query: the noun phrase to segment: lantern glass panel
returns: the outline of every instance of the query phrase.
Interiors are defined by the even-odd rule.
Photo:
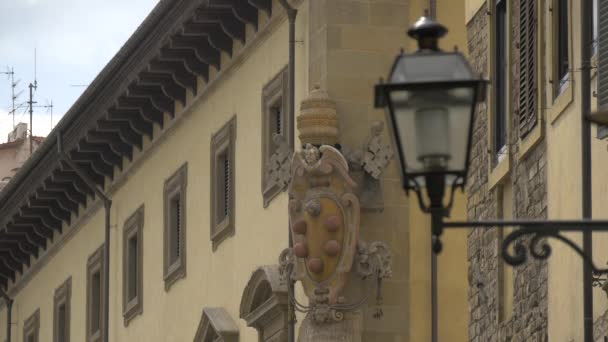
[[[392,122],[400,143],[402,156],[406,168],[405,173],[414,174],[431,172],[452,173],[462,173],[466,167],[467,150],[469,138],[469,131],[472,109],[475,99],[475,89],[469,85],[439,85],[431,87],[410,87],[391,90],[389,94],[393,114]]]
[[[394,66],[391,76],[391,83],[404,83],[433,82],[443,82],[469,80],[473,80],[473,74],[465,58],[459,53],[446,53],[438,52],[436,53],[421,53],[409,55],[403,55],[398,58]]]

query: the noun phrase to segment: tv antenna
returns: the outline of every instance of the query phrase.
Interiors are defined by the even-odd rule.
[[[21,80],[15,80],[15,75],[14,68],[7,66],[7,70],[0,73],[8,75],[6,76],[10,81],[11,87],[11,109],[8,114],[13,116],[13,130],[15,127],[15,115],[18,108],[16,104],[17,99],[21,95],[22,91],[16,93],[16,89],[20,81]]]
[[[29,101],[26,101],[29,107],[30,121],[29,129],[30,133],[29,143],[30,141],[30,156],[33,152],[33,112],[34,104],[38,103],[34,100],[34,90],[37,90],[37,77],[36,72],[37,74],[36,59],[36,49],[34,49],[34,81],[28,85],[29,91]]]

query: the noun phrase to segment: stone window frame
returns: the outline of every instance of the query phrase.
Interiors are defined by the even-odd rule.
[[[62,342],[70,342],[71,312],[71,301],[72,283],[72,279],[70,276],[66,281],[55,290],[54,297],[53,320],[53,342],[60,342],[59,336],[59,310],[62,304],[65,308],[65,333],[66,331],[65,340],[61,341]]]
[[[105,322],[103,318],[105,313],[104,296],[106,292],[105,289],[105,267],[104,262],[105,246],[103,243],[97,250],[90,255],[87,262],[86,313],[86,342],[94,342],[103,341],[104,327]],[[100,320],[99,325],[99,330],[95,332],[91,332],[92,326],[92,277],[98,271],[100,275],[100,284],[99,288],[100,294],[99,304],[100,302],[99,313]]]
[[[132,319],[143,313],[143,237],[144,215],[144,205],[142,205],[124,222],[123,233],[123,256],[122,260],[123,276],[122,287],[123,323],[126,328]],[[130,266],[129,241],[135,236],[137,240],[137,249],[136,262],[137,266],[136,285],[137,293],[135,298],[129,301],[128,296]]]
[[[23,332],[23,336],[24,342],[29,342],[28,339],[29,337],[34,336],[34,342],[40,342],[40,309],[38,308],[25,320],[24,325]]]
[[[182,278],[186,277],[187,215],[187,191],[188,163],[185,163],[165,181],[163,194],[164,222],[163,251],[164,279],[165,291],[168,291],[175,282]],[[177,196],[179,196],[180,205],[179,220],[180,224],[179,237],[179,254],[177,260],[171,264],[170,262],[171,244],[170,238],[171,228],[171,201]]]
[[[567,80],[562,86],[560,80],[558,80],[557,66],[558,54],[556,41],[559,33],[557,29],[559,25],[558,10],[558,0],[546,0],[548,7],[546,12],[551,21],[548,27],[547,37],[552,38],[547,40],[548,52],[549,74],[551,80],[547,95],[550,120],[552,124],[560,117],[574,100],[574,78],[577,76],[570,70],[566,76]],[[574,62],[573,25],[573,20],[572,15],[568,15],[568,29],[567,34],[569,67],[571,69]],[[572,0],[566,0],[569,9],[573,9],[573,4]]]
[[[287,339],[288,303],[287,288],[286,283],[281,281],[280,273],[278,265],[270,265],[260,267],[253,272],[242,294],[239,313],[241,319],[245,320],[248,327],[253,327],[258,331],[258,342],[283,341]]]
[[[269,184],[268,178],[270,177],[268,166],[271,157],[278,148],[274,141],[274,135],[277,132],[271,128],[275,123],[272,116],[273,112],[272,109],[277,107],[278,103],[281,108],[281,134],[285,143],[289,145],[291,150],[293,150],[293,131],[291,128],[293,125],[288,107],[290,94],[289,89],[289,79],[288,68],[286,66],[274,76],[269,82],[264,85],[262,92],[261,110],[262,118],[262,141],[261,145],[262,153],[262,167],[261,188],[263,199],[263,206],[266,208],[274,198],[285,189],[275,184]]]
[[[217,342],[239,342],[239,331],[238,327],[228,312],[224,308],[218,307],[213,308],[207,307],[203,309],[202,316],[200,321],[193,342],[200,342],[212,341]]]
[[[487,111],[488,115],[488,121],[487,125],[488,135],[488,144],[491,148],[493,157],[488,159],[490,164],[489,169],[488,184],[491,189],[505,180],[511,168],[510,144],[511,140],[511,136],[512,118],[511,113],[513,109],[512,101],[510,101],[512,79],[511,75],[512,69],[511,65],[512,57],[511,59],[512,47],[510,43],[512,37],[511,26],[512,22],[511,18],[512,14],[512,1],[502,0],[505,4],[506,8],[506,36],[507,48],[505,52],[506,56],[506,82],[507,86],[505,90],[507,100],[506,103],[506,135],[505,140],[506,145],[500,153],[505,155],[503,158],[494,158],[500,152],[495,150],[495,123],[496,113],[495,102],[494,79],[491,83],[491,91],[489,91]],[[497,63],[496,58],[496,7],[499,0],[492,0],[488,2],[488,13],[490,13],[489,28],[489,36],[490,52],[488,60],[488,70],[493,71]]]
[[[211,140],[210,163],[211,167],[210,190],[211,217],[210,228],[210,239],[212,242],[212,250],[215,251],[220,244],[227,238],[235,234],[235,173],[236,169],[235,160],[236,138],[236,131],[237,127],[236,116],[234,116],[225,124],[212,136]],[[228,202],[223,204],[228,206],[228,214],[220,220],[220,203],[225,202],[225,197],[218,191],[218,187],[224,178],[222,176],[219,171],[220,162],[219,161],[221,157],[228,158],[229,171],[228,188],[229,188],[227,196]]]

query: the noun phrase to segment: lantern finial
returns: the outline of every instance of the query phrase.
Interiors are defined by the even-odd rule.
[[[419,50],[429,50],[438,51],[438,40],[448,32],[447,28],[425,14],[408,30],[408,35],[414,39],[418,40]]]

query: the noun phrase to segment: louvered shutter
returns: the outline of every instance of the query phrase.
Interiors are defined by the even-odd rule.
[[[608,1],[602,0],[596,0],[598,8],[597,18],[598,28],[598,78],[597,93],[598,109],[602,111],[605,110],[608,105]],[[598,126],[597,136],[601,139],[608,137],[608,126]]]
[[[520,60],[519,81],[519,121],[520,137],[523,138],[534,128],[537,123],[537,72],[536,68],[537,62],[537,13],[536,0],[520,0],[520,16],[519,53]]]

